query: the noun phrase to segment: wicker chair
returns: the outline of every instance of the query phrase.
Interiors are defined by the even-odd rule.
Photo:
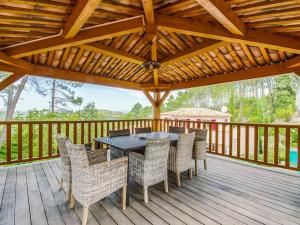
[[[168,169],[176,173],[176,176],[177,186],[180,186],[180,173],[184,171],[188,170],[189,172],[190,179],[192,179],[192,156],[193,146],[195,135],[195,133],[191,133],[187,134],[180,134],[176,148],[171,146],[170,147],[169,157],[168,162]]]
[[[203,160],[205,171],[207,168],[206,157],[207,145],[206,141],[207,135],[207,130],[205,129],[197,129],[191,128],[187,131],[190,133],[195,132],[195,137],[193,151],[193,158],[195,162],[195,175],[198,176],[198,160]]]
[[[148,187],[152,185],[156,184],[164,180],[165,192],[168,192],[168,170],[167,166],[168,162],[168,158],[170,143],[170,138],[164,138],[162,139],[148,139],[144,155],[134,152],[129,152],[129,173],[132,178],[138,183],[143,186],[144,190],[144,202],[148,204]]]
[[[151,133],[152,132],[152,128],[150,127],[146,127],[144,128],[135,128],[135,132],[136,134],[145,133]]]
[[[71,188],[72,184],[71,173],[71,163],[69,155],[66,147],[66,143],[68,139],[67,137],[62,137],[59,133],[56,137],[57,142],[61,160],[61,172],[60,189],[62,190],[65,183],[65,186],[67,194],[67,199],[70,200],[72,190]],[[87,152],[90,165],[91,164],[95,164],[106,161],[107,159],[106,154],[107,156],[106,149],[98,149],[96,150],[91,150]]]
[[[109,130],[108,133],[109,137],[127,136],[131,135],[130,134],[130,129],[123,129],[121,130]],[[123,152],[116,148],[111,146],[110,149],[111,155],[111,159],[115,159],[123,156]]]
[[[169,126],[168,132],[170,133],[174,133],[178,134],[185,133],[185,128],[183,127]]]
[[[73,208],[76,200],[83,205],[82,225],[86,225],[87,221],[89,205],[93,204],[114,192],[121,188],[122,188],[122,209],[125,210],[126,208],[126,193],[127,183],[128,161],[128,157],[122,157],[115,160],[109,161],[104,162],[92,165],[89,162],[87,153],[83,145],[78,145],[72,144],[68,140],[66,144],[68,152],[70,156],[72,172],[72,191],[70,207]]]

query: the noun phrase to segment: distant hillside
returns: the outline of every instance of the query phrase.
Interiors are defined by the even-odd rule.
[[[105,110],[103,109],[98,109],[98,111],[102,112],[106,119],[109,120],[118,119],[123,116],[124,116],[124,113],[116,111]]]

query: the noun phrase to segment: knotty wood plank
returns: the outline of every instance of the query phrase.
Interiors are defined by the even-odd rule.
[[[1,208],[0,213],[0,224],[7,225],[14,225],[15,204],[16,190],[16,169],[17,168],[13,167],[8,169],[6,182],[2,200]]]
[[[48,224],[43,204],[41,196],[34,169],[32,164],[28,166],[26,166],[26,176],[27,180],[28,196],[30,210],[30,214],[31,220],[32,225],[48,225]]]
[[[55,200],[48,183],[42,168],[41,164],[36,164],[35,163],[34,168],[39,186],[39,190],[40,190],[44,207],[46,213],[47,219],[49,225],[64,225],[64,222]]]
[[[15,225],[31,225],[30,213],[29,208],[28,195],[27,186],[26,171],[26,167],[24,166],[19,166],[21,167],[17,167],[17,171],[16,192],[16,203],[14,219],[15,221]]]

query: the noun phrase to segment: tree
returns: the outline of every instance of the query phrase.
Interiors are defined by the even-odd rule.
[[[82,103],[82,98],[80,97],[76,97],[73,89],[82,86],[82,84],[75,82],[65,81],[52,79],[48,79],[50,80],[47,80],[43,83],[39,81],[35,80],[36,90],[40,95],[45,96],[49,95],[50,100],[49,101],[49,109],[53,114],[56,110],[65,111],[68,109],[69,104],[76,105],[81,105]]]
[[[28,76],[24,76],[18,84],[13,84],[8,87],[1,92],[0,96],[3,100],[4,104],[4,106],[6,106],[5,120],[12,120],[15,110],[17,104],[20,98],[20,96],[25,87],[26,84],[28,80]],[[0,148],[5,140],[6,134],[6,127],[3,127],[3,128],[0,134]],[[10,75],[9,73],[1,72],[0,73],[0,80],[4,79]]]

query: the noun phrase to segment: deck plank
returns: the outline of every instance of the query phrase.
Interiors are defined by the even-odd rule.
[[[17,172],[16,191],[16,198],[15,217],[15,225],[30,225],[31,223],[29,207],[28,193],[27,188],[26,168],[25,166],[19,166],[21,167],[17,167]]]
[[[169,193],[164,193],[163,182],[149,188],[149,204],[144,204],[143,199],[143,188],[134,181],[130,181],[129,188],[130,203],[126,211],[120,210],[120,192],[118,191],[90,206],[88,221],[88,225],[152,225],[212,224],[237,225],[247,224],[251,225],[266,224],[274,225],[279,224],[293,225],[300,224],[300,176],[294,173],[292,175],[246,165],[210,156],[208,160],[208,170],[199,169],[199,177],[194,177],[191,181],[185,173],[181,174],[182,187],[177,187],[174,174],[169,173]],[[78,202],[74,209],[69,209],[65,191],[59,189],[60,171],[60,165],[59,160],[44,161],[20,166],[4,167],[0,169],[0,199],[1,203],[0,216],[0,224],[11,225],[81,225],[82,207]]]
[[[15,223],[14,219],[15,207],[16,187],[16,169],[17,168],[13,167],[8,169],[6,182],[5,185],[3,196],[0,213],[0,224],[10,225],[14,225]]]

